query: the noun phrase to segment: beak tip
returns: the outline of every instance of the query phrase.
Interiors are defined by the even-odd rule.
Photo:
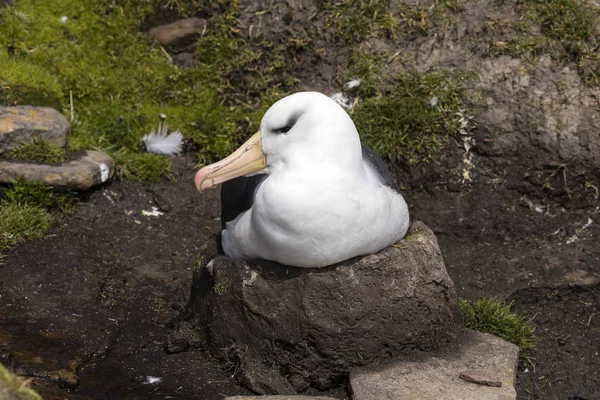
[[[201,192],[210,187],[212,185],[206,185],[206,179],[209,174],[206,170],[206,168],[201,168],[196,174],[194,180],[194,185],[196,189],[200,192]]]

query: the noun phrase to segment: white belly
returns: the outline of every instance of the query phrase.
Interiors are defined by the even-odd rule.
[[[223,247],[228,255],[240,258],[262,258],[293,266],[304,267],[319,267],[333,264],[357,256],[376,252],[402,239],[406,233],[409,221],[406,203],[401,195],[377,182],[362,182],[355,184],[338,180],[326,182],[303,181],[304,177],[292,177],[285,182],[269,177],[259,189],[252,208],[229,223],[224,234]]]

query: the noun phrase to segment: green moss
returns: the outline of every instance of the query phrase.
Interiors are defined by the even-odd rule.
[[[19,400],[41,400],[41,398],[35,391],[28,387],[26,379],[21,378],[7,370],[1,363],[0,365],[0,398],[15,398]]]
[[[467,328],[479,331],[493,334],[518,346],[521,352],[525,352],[534,348],[536,340],[534,334],[534,329],[530,322],[523,317],[516,314],[511,311],[512,303],[506,303],[500,300],[493,298],[483,299],[472,302],[465,300],[461,300],[460,304],[463,316],[464,323]]]
[[[63,162],[65,157],[65,151],[64,149],[38,138],[34,138],[33,142],[25,144],[14,150],[9,154],[13,158],[19,159],[27,161],[40,162],[50,164],[59,164]]]
[[[34,65],[20,63],[12,59],[4,58],[0,55],[0,105],[8,106],[13,105],[23,105],[32,104],[53,107],[58,109],[62,108],[64,95],[60,86],[56,78],[52,75],[43,69]]]
[[[164,176],[172,178],[171,169],[171,165],[168,158],[155,154],[150,154],[146,153],[140,154],[128,154],[118,153],[115,159],[120,167],[120,174],[125,178],[141,182],[151,183],[160,181]]]
[[[381,57],[359,50],[354,49],[352,52],[350,57],[347,75],[348,79],[361,79],[361,84],[355,88],[350,90],[354,94],[362,98],[374,97],[378,92],[378,88],[381,83],[379,76],[379,68],[378,66],[381,60]]]
[[[127,0],[114,3],[101,0],[47,0],[41,8],[36,0],[22,0],[12,6],[0,10],[0,55],[1,62],[10,64],[10,75],[1,81],[0,101],[37,104],[53,104],[68,115],[73,107],[72,131],[69,137],[70,149],[99,148],[115,156],[123,177],[154,182],[161,178],[155,174],[168,174],[168,162],[154,157],[140,155],[142,136],[156,127],[159,114],[165,114],[170,128],[179,130],[199,146],[201,162],[212,161],[225,155],[257,129],[266,100],[282,97],[296,81],[285,72],[294,66],[289,61],[309,40],[300,33],[287,32],[280,42],[275,43],[259,38],[243,38],[236,32],[237,2],[230,0],[208,0],[196,2],[172,1],[166,5],[169,13],[194,14],[201,8],[215,13],[208,30],[198,41],[197,51],[200,61],[193,68],[182,70],[171,64],[161,49],[143,34],[141,26],[147,19],[154,19],[166,4],[157,0]],[[29,82],[35,96],[26,96],[21,81]],[[60,100],[41,101],[36,96]],[[34,80],[28,81],[26,76],[35,76]]]
[[[468,128],[469,118],[461,108],[463,92],[455,81],[444,73],[436,72],[423,75],[408,76],[398,83],[388,95],[369,98],[356,107],[352,116],[362,139],[380,155],[390,161],[405,159],[412,164],[430,160],[436,152],[444,146],[450,136]]]
[[[229,283],[226,279],[224,282],[217,282],[214,287],[213,289],[216,294],[221,295],[225,294],[227,291],[229,287]]]
[[[43,208],[49,210],[57,210],[64,213],[69,213],[73,212],[78,198],[70,191],[28,182],[23,179],[20,179],[15,181],[11,181],[12,187],[6,193],[5,203],[24,205],[39,208]]]
[[[51,217],[45,209],[27,204],[9,203],[3,202],[0,206],[0,249],[5,249],[15,244],[32,239],[41,238],[45,232],[49,229],[51,221]]]

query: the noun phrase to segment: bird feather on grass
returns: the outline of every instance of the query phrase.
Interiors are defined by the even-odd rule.
[[[175,155],[181,152],[183,137],[180,131],[177,130],[168,135],[168,128],[167,123],[163,125],[160,121],[157,132],[153,129],[150,134],[145,135],[142,139],[148,152],[153,153],[167,155]]]

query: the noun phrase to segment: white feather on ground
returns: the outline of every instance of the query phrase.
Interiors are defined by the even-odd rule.
[[[142,139],[145,144],[147,151],[152,153],[168,155],[180,154],[181,150],[183,138],[182,134],[177,130],[168,135],[168,128],[167,124],[159,123],[158,131],[153,131],[149,134],[145,135]]]

